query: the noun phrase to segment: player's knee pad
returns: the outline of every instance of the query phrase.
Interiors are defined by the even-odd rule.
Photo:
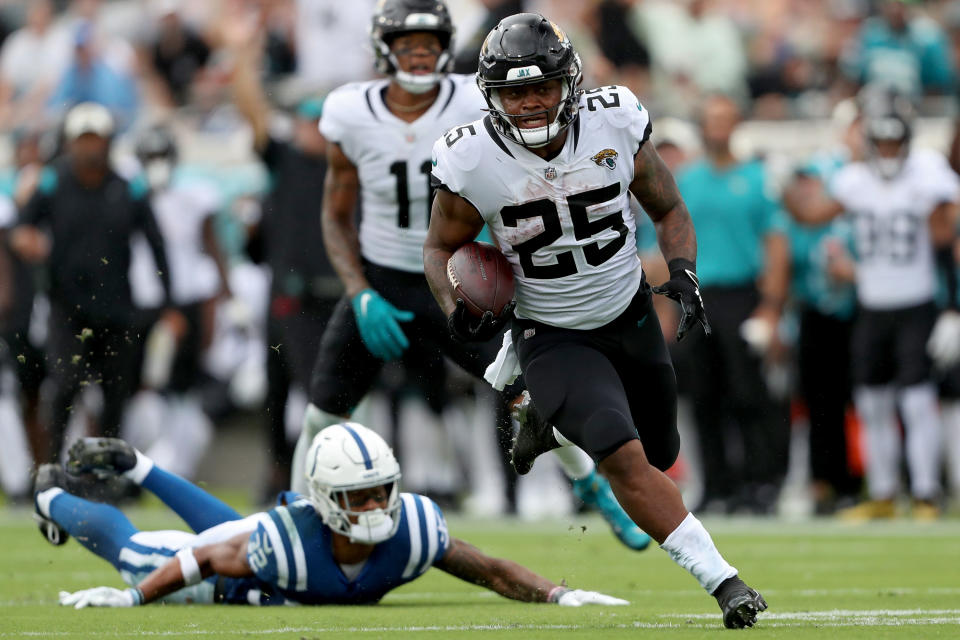
[[[598,462],[612,454],[625,443],[639,437],[631,419],[620,411],[612,408],[601,408],[592,412],[583,423],[582,430],[577,439],[582,442],[580,446]]]

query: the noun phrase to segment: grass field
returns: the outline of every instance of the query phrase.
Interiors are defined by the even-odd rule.
[[[171,637],[194,638],[340,638],[348,634],[360,638],[635,638],[639,637],[698,638],[734,633],[769,638],[960,638],[960,520],[920,525],[908,521],[853,527],[827,522],[790,523],[758,520],[706,520],[720,548],[748,582],[763,592],[771,607],[754,629],[741,632],[724,631],[716,603],[656,547],[637,554],[620,547],[599,520],[587,515],[566,521],[532,524],[506,520],[484,521],[449,518],[451,534],[472,542],[491,554],[510,557],[557,581],[564,578],[572,586],[603,591],[632,601],[631,606],[571,609],[511,602],[433,570],[419,580],[389,594],[377,607],[284,607],[274,608],[153,605],[136,609],[76,611],[56,605],[56,592],[100,585],[123,586],[113,568],[72,541],[58,549],[41,539],[26,510],[0,510],[0,638],[39,637],[64,638]],[[131,519],[142,529],[179,528],[180,522],[157,507],[130,510]]]

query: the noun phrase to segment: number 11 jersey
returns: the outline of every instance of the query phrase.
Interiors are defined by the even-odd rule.
[[[435,143],[432,169],[435,186],[462,196],[478,210],[513,268],[516,285],[516,316],[563,328],[591,329],[603,326],[623,313],[641,284],[642,272],[635,245],[636,220],[631,210],[628,188],[634,177],[634,156],[651,135],[650,116],[627,87],[615,86],[586,91],[580,98],[580,115],[568,129],[563,150],[549,162],[498,133],[489,117],[453,129]]]
[[[320,128],[327,140],[338,144],[346,156],[358,169],[362,215],[359,232],[362,257],[374,264],[407,272],[423,273],[423,246],[428,226],[432,192],[430,185],[431,148],[435,140],[453,126],[476,119],[486,104],[472,76],[450,74],[441,81],[437,98],[429,109],[414,122],[408,123],[396,117],[386,106],[386,92],[389,82],[385,79],[347,84],[331,93],[325,101]]]

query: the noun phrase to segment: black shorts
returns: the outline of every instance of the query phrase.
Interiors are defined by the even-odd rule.
[[[403,354],[402,360],[409,370],[422,370],[424,362],[431,362],[437,353],[445,355],[472,375],[481,378],[488,364],[494,360],[501,344],[500,336],[484,344],[461,344],[451,339],[447,327],[447,320],[437,303],[423,274],[404,272],[367,263],[363,266],[370,286],[398,309],[412,311],[415,316],[412,321],[399,323],[411,346]],[[311,378],[309,400],[324,412],[338,415],[348,415],[372,387],[384,363],[369,352],[363,342],[356,323],[350,300],[345,296],[338,303],[323,336]],[[429,387],[431,383],[444,384],[445,376],[438,375],[419,381],[429,397],[433,394]]]
[[[529,320],[514,319],[512,331],[526,385],[539,412],[568,439],[578,445],[599,462],[630,440],[639,438],[650,463],[663,471],[672,466],[678,455],[680,441],[676,423],[677,385],[672,364],[651,299],[650,287],[644,282],[627,309],[615,320],[604,326],[589,330],[564,329]]]
[[[854,383],[858,386],[874,386],[894,384],[902,388],[932,380],[932,363],[926,349],[926,344],[937,318],[937,310],[933,302],[907,308],[885,311],[860,309],[854,327],[851,347]]]

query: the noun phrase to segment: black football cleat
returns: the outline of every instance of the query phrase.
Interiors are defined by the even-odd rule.
[[[513,440],[511,448],[511,463],[518,475],[525,475],[530,471],[536,458],[540,455],[560,446],[553,434],[553,427],[542,419],[532,402],[529,392],[524,390],[520,401],[511,408],[511,416],[519,423],[519,428]]]
[[[39,466],[34,479],[34,498],[39,493],[55,487],[66,488],[66,482],[65,475],[60,465],[48,463]],[[69,538],[68,532],[51,519],[41,514],[35,503],[34,519],[37,523],[40,531],[44,538],[52,545],[60,546],[66,543]]]
[[[757,622],[757,614],[767,609],[767,604],[762,596],[743,582],[737,575],[724,580],[721,584],[713,593],[723,613],[723,621],[726,628],[733,629],[740,629],[746,627],[751,627]]]
[[[131,469],[136,465],[137,459],[135,449],[123,440],[118,438],[96,437],[85,437],[77,440],[69,449],[66,469],[69,474],[76,476],[91,473],[100,478],[106,478],[121,474]]]

